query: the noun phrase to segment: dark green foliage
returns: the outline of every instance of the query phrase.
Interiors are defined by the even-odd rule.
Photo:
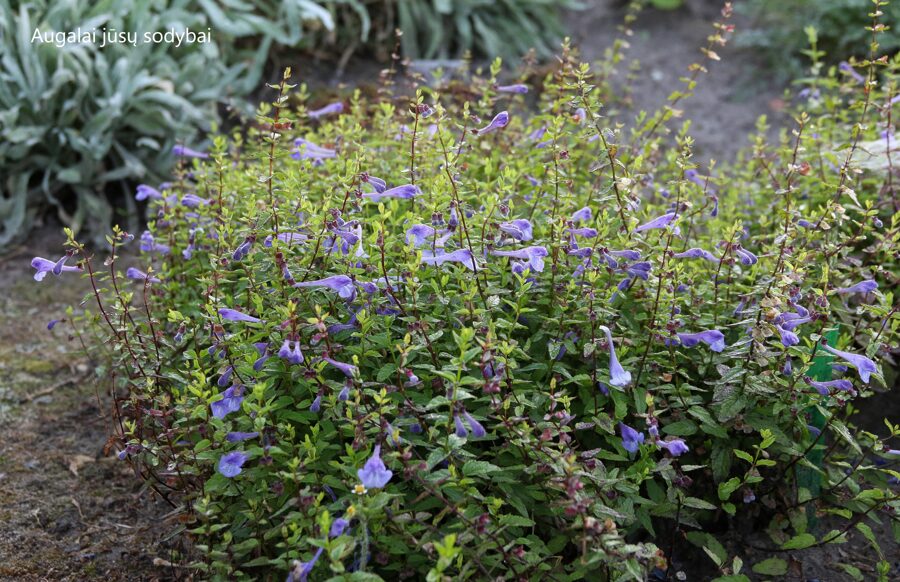
[[[750,149],[728,167],[693,160],[688,122],[671,132],[668,124],[696,81],[688,78],[659,113],[607,117],[598,96],[609,93],[566,46],[556,67],[545,77],[536,115],[527,116],[522,96],[496,93],[499,60],[486,77],[460,70],[464,83],[421,88],[414,97],[391,95],[388,83],[370,100],[355,92],[338,116],[310,120],[302,87],[297,110],[289,106],[289,72],[248,132],[214,136],[208,159],[185,162],[152,208],[157,219],[140,239],[142,273],[122,273],[120,245],[139,243],[118,228],[108,240],[113,252],[103,262],[70,236],[68,250],[96,285],[100,310],[75,318],[73,331],[96,334],[98,350],[116,371],[117,448],[153,487],[178,501],[191,552],[184,559],[203,579],[380,580],[645,580],[681,538],[702,548],[722,580],[744,580],[750,568],[707,531],[715,522],[764,522],[771,547],[792,551],[841,541],[854,527],[877,547],[866,522],[897,515],[897,426],[888,423],[880,435],[854,426],[854,403],[894,381],[890,351],[898,340],[896,281],[900,218],[892,150],[884,148],[883,90],[863,91],[855,80],[816,66],[797,105],[795,126],[767,144],[764,119]],[[377,449],[392,478],[376,486],[359,475]],[[862,73],[896,80],[900,60],[864,65]],[[374,176],[417,193],[377,200]],[[808,506],[835,519],[835,531],[824,535],[810,526]],[[783,563],[754,563],[758,572],[780,572]],[[508,255],[532,247],[544,249],[527,260]],[[880,285],[865,292],[847,290],[862,281]],[[846,371],[830,367],[849,358],[857,362]],[[829,373],[839,385],[815,385]],[[796,342],[783,334],[793,320]],[[725,43],[719,24],[712,44]]]

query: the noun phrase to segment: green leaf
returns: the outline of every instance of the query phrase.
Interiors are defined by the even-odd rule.
[[[784,543],[781,547],[786,550],[794,549],[795,550],[804,549],[810,547],[816,543],[816,538],[811,534],[805,533],[796,536]]]
[[[788,569],[788,564],[786,560],[779,558],[770,558],[757,563],[752,567],[752,571],[759,574],[774,576],[781,576],[786,574]]]

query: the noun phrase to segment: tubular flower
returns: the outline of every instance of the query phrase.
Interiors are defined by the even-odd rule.
[[[509,115],[507,111],[502,111],[496,115],[488,125],[483,128],[475,130],[471,130],[477,135],[483,135],[504,127],[509,123]]]
[[[156,243],[154,238],[150,231],[145,230],[141,236],[140,250],[144,252],[156,252],[163,255],[167,255],[170,251],[169,246],[161,243]]]
[[[329,115],[342,113],[344,109],[342,102],[335,102],[318,109],[310,111],[307,113],[310,118],[317,119]]]
[[[238,321],[252,323],[258,323],[262,321],[258,318],[254,317],[233,309],[227,308],[220,308],[218,311],[219,315],[225,320],[230,321]]]
[[[878,285],[876,281],[872,280],[865,280],[850,287],[838,288],[834,290],[837,293],[842,294],[863,293],[863,294],[872,292],[878,289]]]
[[[342,298],[352,300],[356,294],[355,287],[351,278],[345,275],[336,275],[317,280],[295,283],[293,287],[304,288],[325,288],[336,293]]]
[[[454,417],[455,431],[455,435],[460,438],[468,438],[468,431],[458,414],[454,414],[453,419]]]
[[[239,411],[244,398],[243,393],[243,386],[236,384],[230,387],[221,393],[222,399],[211,403],[210,406],[213,416],[216,418],[222,419],[230,413]]]
[[[576,212],[569,218],[573,223],[577,223],[590,221],[592,218],[592,210],[588,207],[584,207]]]
[[[673,257],[678,258],[690,258],[692,259],[701,258],[711,262],[718,263],[719,259],[710,252],[700,248],[692,248],[683,252],[674,254]]]
[[[138,201],[143,201],[148,199],[155,200],[163,199],[162,193],[157,189],[145,184],[140,184],[137,188],[135,198]]]
[[[206,159],[210,156],[207,153],[198,151],[182,145],[175,145],[172,149],[173,154],[180,157],[192,158],[201,159]]]
[[[228,453],[227,453],[220,458],[218,465],[218,472],[228,478],[233,478],[242,472],[242,467],[250,457],[246,453],[239,451],[233,451]]]
[[[335,158],[337,154],[335,150],[326,148],[319,146],[312,142],[298,137],[294,142],[294,147],[291,151],[291,157],[295,160],[309,159],[320,162],[321,160]]]
[[[379,192],[369,193],[364,193],[363,197],[371,200],[374,202],[378,202],[384,198],[410,199],[414,198],[421,193],[421,189],[417,186],[412,184],[406,184]]]
[[[406,231],[406,240],[407,244],[411,243],[416,247],[422,246],[431,238],[435,236],[436,230],[431,226],[424,224],[415,224]]]
[[[660,440],[656,442],[658,446],[667,450],[672,457],[677,457],[689,451],[689,447],[686,445],[685,441],[679,438],[673,438],[669,440]]]
[[[841,379],[828,381],[814,381],[808,377],[804,377],[804,381],[809,385],[817,390],[821,395],[826,396],[830,393],[830,389],[835,389],[844,391],[853,392],[853,387],[851,382],[845,379]]]
[[[472,435],[473,437],[478,438],[484,437],[486,435],[486,431],[484,427],[474,418],[466,411],[463,411],[463,416],[471,429]]]
[[[522,242],[532,240],[533,236],[533,227],[530,221],[526,219],[516,219],[512,221],[499,224],[500,230],[511,236],[515,239]]]
[[[229,432],[226,436],[226,441],[231,443],[238,442],[255,438],[259,436],[259,432]]]
[[[548,252],[544,246],[533,246],[528,248],[512,251],[493,250],[492,254],[496,256],[507,257],[526,261],[530,269],[535,272],[542,272],[544,267],[544,257],[548,256]]]
[[[726,345],[724,339],[724,334],[718,330],[707,330],[702,332],[692,333],[678,333],[677,338],[684,347],[693,347],[697,345],[701,342],[708,344],[711,350],[715,352],[722,352]]]
[[[527,94],[529,89],[526,85],[522,84],[511,84],[513,85],[497,86],[496,85],[495,90],[499,93],[526,94]]]
[[[599,326],[599,329],[605,333],[609,347],[610,355],[610,361],[609,365],[610,379],[609,384],[618,387],[623,387],[629,385],[632,379],[630,372],[626,371],[619,362],[617,357],[611,332],[609,328],[605,326]]]
[[[622,440],[622,445],[624,449],[630,453],[636,453],[640,446],[640,444],[644,442],[645,438],[644,434],[620,422],[619,427]]]
[[[279,357],[286,360],[293,365],[297,365],[303,362],[304,358],[299,341],[292,341],[285,339],[278,353]]]
[[[372,456],[368,459],[363,468],[358,470],[357,474],[364,487],[368,489],[382,488],[389,482],[393,475],[393,472],[387,469],[380,457],[380,445],[375,445]]]
[[[328,357],[322,359],[329,364],[335,367],[339,370],[346,376],[349,378],[353,378],[358,375],[358,368],[355,366],[350,364],[339,362]]]
[[[127,269],[125,274],[127,278],[134,280],[140,280],[142,281],[147,280],[152,283],[159,283],[160,279],[153,277],[148,276],[147,274],[133,267]]]
[[[436,254],[429,250],[423,251],[422,260],[423,264],[439,266],[445,263],[451,262],[461,263],[465,268],[473,271],[477,269],[474,256],[468,249],[460,249],[450,253]]]
[[[796,334],[789,330],[781,326],[775,326],[781,337],[782,344],[786,347],[790,347],[799,344],[799,338]]]
[[[40,257],[34,257],[31,262],[31,266],[36,269],[34,276],[35,281],[42,281],[45,277],[47,273],[52,272],[57,276],[64,272],[79,272],[83,270],[79,267],[75,266],[66,266],[64,263],[66,258],[65,256],[55,263],[47,259]]]
[[[757,256],[743,248],[738,245],[735,249],[735,253],[737,254],[739,259],[742,264],[747,265],[751,265],[756,264],[758,260]]]
[[[385,191],[387,186],[385,180],[367,174],[363,174],[361,180],[362,182],[367,183],[372,186],[377,193],[381,193]]]
[[[873,361],[864,356],[834,349],[826,344],[821,347],[830,353],[844,360],[857,369],[860,378],[863,382],[868,384],[872,373],[877,373],[877,367]]]
[[[635,232],[642,232],[648,230],[665,228],[674,222],[677,218],[677,214],[673,212],[670,212],[652,220],[635,228]]]

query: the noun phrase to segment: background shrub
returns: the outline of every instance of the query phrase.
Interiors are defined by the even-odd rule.
[[[273,49],[309,49],[316,43],[328,47],[371,48],[384,55],[394,46],[393,28],[404,28],[403,49],[408,57],[446,57],[472,50],[485,54],[516,55],[536,46],[544,55],[560,33],[556,4],[532,0],[506,0],[502,3],[440,2],[363,3],[357,0],[318,2],[310,0],[227,2],[196,0],[76,2],[59,3],[40,0],[18,3],[0,2],[0,40],[3,56],[0,83],[0,162],[3,176],[0,200],[0,245],[25,237],[35,216],[49,206],[76,231],[86,226],[98,236],[110,226],[115,200],[124,205],[117,219],[135,227],[139,216],[133,201],[120,195],[140,181],[156,181],[170,171],[174,159],[170,150],[177,140],[191,140],[218,121],[217,105],[226,104],[246,114],[248,105],[233,100],[258,88]],[[137,32],[175,30],[213,31],[213,43],[174,48],[164,44],[115,45],[102,48],[88,44],[60,46],[30,42],[35,28],[43,32],[68,32],[80,28]],[[373,21],[378,29],[370,37]]]
[[[143,187],[156,218],[139,238],[116,230],[104,265],[70,236],[69,255],[58,261],[34,259],[41,274],[79,267],[96,282],[98,311],[72,322],[78,334],[93,330],[112,351],[115,397],[121,453],[163,495],[182,494],[186,535],[203,558],[192,565],[205,577],[236,580],[289,574],[289,580],[409,578],[645,579],[682,535],[705,551],[724,580],[745,580],[746,567],[709,533],[718,520],[745,519],[765,524],[774,549],[797,549],[841,541],[850,529],[898,510],[896,428],[888,422],[883,437],[853,425],[854,403],[896,373],[880,367],[897,341],[896,244],[899,226],[890,148],[878,154],[890,95],[816,66],[796,104],[796,128],[771,145],[761,137],[733,167],[696,167],[687,122],[672,134],[667,126],[703,68],[702,61],[661,111],[632,120],[604,118],[589,69],[565,46],[559,66],[545,78],[537,116],[525,117],[520,85],[498,85],[499,61],[486,78],[466,77],[466,93],[446,85],[420,89],[415,98],[355,95],[328,115],[287,108],[287,73],[273,105],[261,107],[255,129],[214,138],[211,150],[184,163],[166,188]],[[816,537],[807,522],[807,506],[835,517],[836,530]],[[895,80],[898,61],[871,61],[859,74]],[[122,272],[120,246],[140,244],[140,263]],[[712,45],[724,44],[725,25],[718,25]]]
[[[808,28],[815,29],[818,47],[829,61],[835,64],[841,59],[866,58],[871,33],[865,29],[871,22],[870,13],[874,4],[869,0],[822,0],[814,2],[803,0],[751,0],[737,7],[752,19],[749,26],[738,33],[736,41],[739,46],[753,47],[762,54],[771,68],[785,81],[793,79],[802,74],[808,60],[804,53],[809,47]],[[882,15],[878,20],[895,31],[900,20],[900,3],[889,3],[881,6]],[[886,54],[895,54],[900,47],[900,39],[895,35],[886,35],[881,38],[882,51]]]

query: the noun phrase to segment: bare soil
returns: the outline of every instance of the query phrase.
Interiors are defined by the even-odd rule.
[[[50,319],[63,319],[68,305],[78,306],[89,289],[88,282],[71,272],[57,278],[50,273],[41,283],[33,280],[29,262],[34,255],[57,258],[62,248],[61,228],[55,227],[35,232],[30,243],[0,258],[0,580],[23,582],[50,580],[81,581],[145,581],[173,579],[173,571],[163,565],[171,556],[162,539],[175,528],[163,518],[173,508],[147,492],[125,462],[103,452],[109,431],[109,398],[103,378],[97,377],[93,364],[80,353],[78,340],[70,336],[71,328],[61,322],[51,331],[46,328]]]

